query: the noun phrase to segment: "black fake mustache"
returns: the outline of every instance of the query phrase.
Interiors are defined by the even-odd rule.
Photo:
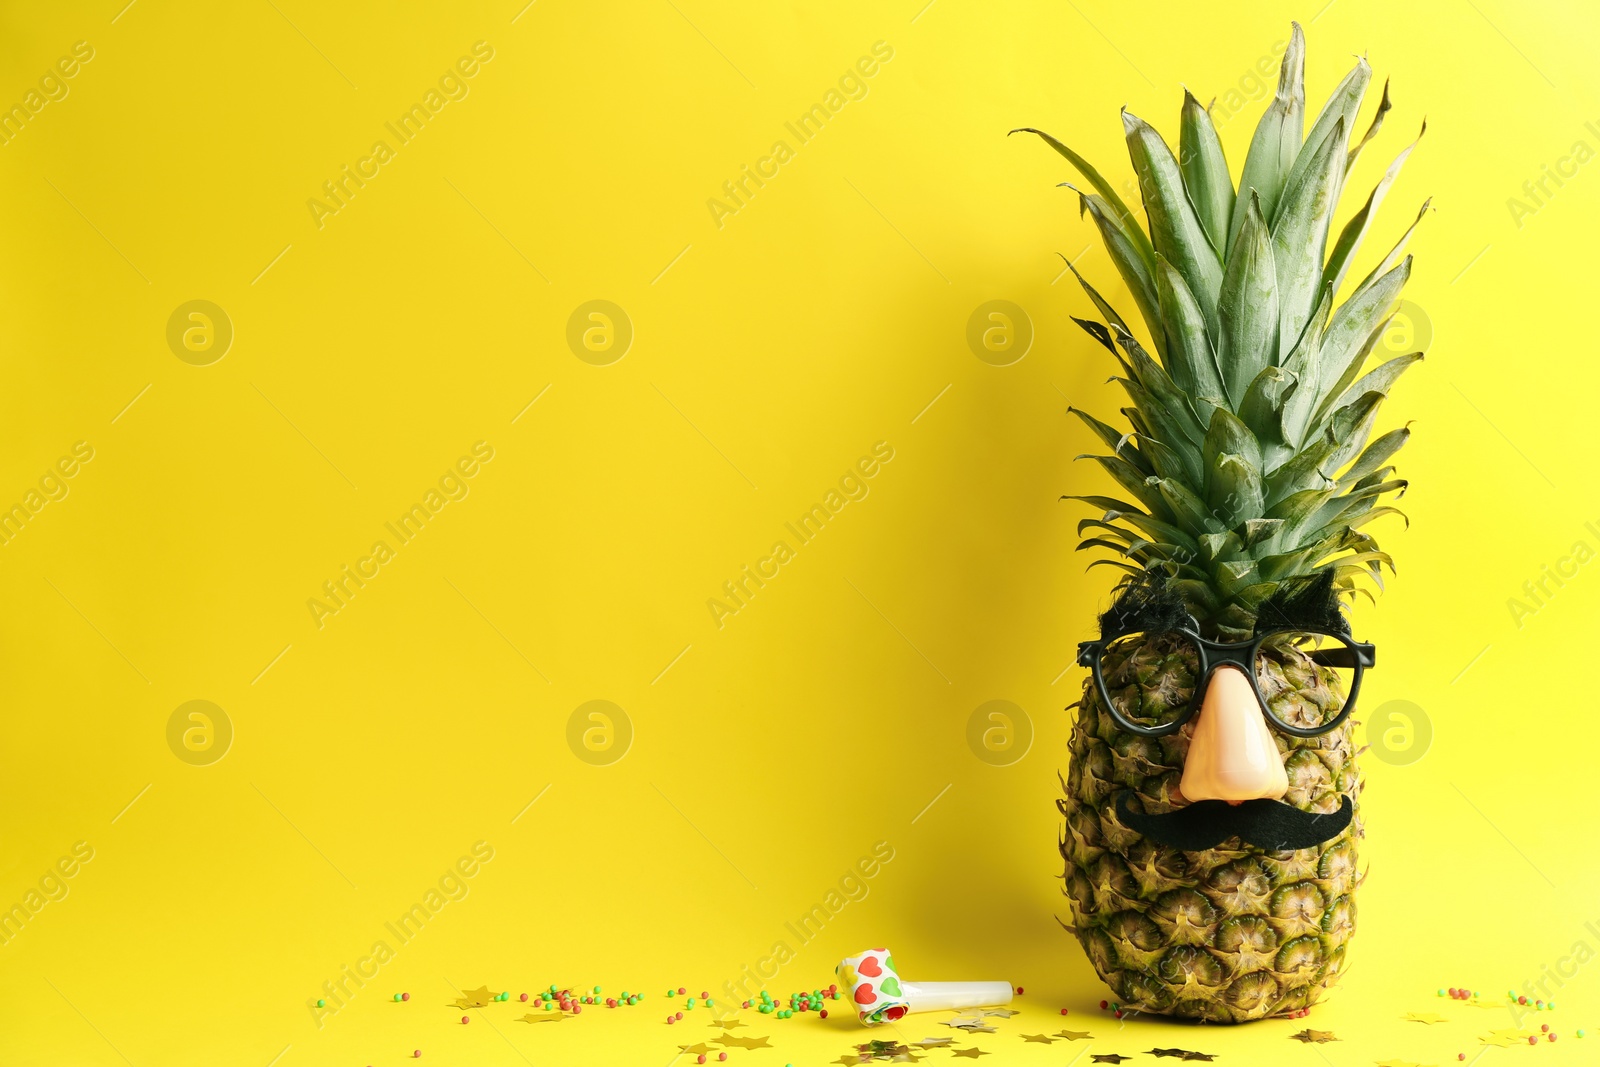
[[[1266,851],[1290,851],[1316,846],[1341,834],[1353,819],[1353,805],[1350,796],[1342,794],[1340,810],[1329,814],[1306,812],[1285,803],[1269,799],[1254,799],[1234,805],[1221,800],[1201,800],[1163,814],[1135,813],[1128,804],[1133,791],[1126,788],[1117,795],[1115,806],[1119,820],[1130,829],[1155,842],[1186,851],[1207,851],[1236,836],[1242,841]]]

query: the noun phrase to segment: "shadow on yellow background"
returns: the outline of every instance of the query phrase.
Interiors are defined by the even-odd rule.
[[[1595,13],[1580,4],[1256,4],[1239,13],[1185,6],[908,4],[769,7],[707,3],[383,5],[336,13],[292,0],[215,6],[117,0],[5,14],[0,71],[0,190],[4,203],[0,506],[19,505],[0,545],[6,718],[0,904],[17,904],[0,946],[0,1059],[15,1064],[396,1064],[421,1048],[428,1063],[662,1063],[713,1034],[703,1007],[668,1029],[668,986],[714,993],[759,974],[775,996],[827,984],[841,956],[887,943],[911,979],[1004,979],[1024,987],[1020,1016],[969,1042],[1005,1062],[1054,1062],[1182,1045],[1237,1063],[1451,1062],[1515,1020],[1500,998],[1543,983],[1561,1041],[1536,1050],[1547,1062],[1586,1062],[1577,1029],[1600,1022],[1588,684],[1597,603],[1590,240],[1600,222]],[[1053,153],[1006,130],[1036,124],[1128,180],[1115,112],[1123,103],[1170,134],[1185,85],[1233,110],[1221,131],[1236,171],[1293,17],[1307,26],[1313,101],[1363,52],[1394,87],[1389,150],[1430,122],[1370,247],[1385,248],[1428,195],[1408,318],[1430,355],[1385,410],[1417,431],[1402,461],[1411,527],[1387,533],[1400,577],[1355,624],[1383,653],[1363,695],[1400,732],[1367,739],[1367,878],[1349,977],[1308,1022],[1339,1042],[1306,1046],[1286,1019],[1230,1030],[1110,1018],[1077,942],[1061,928],[1056,777],[1082,672],[1069,661],[1106,599],[1108,571],[1084,572],[1063,493],[1105,491],[1067,403],[1112,411],[1105,361],[1068,319],[1088,310],[1057,254],[1125,300]],[[772,1050],[732,1048],[729,1061],[830,1063],[869,1035],[839,1012],[747,1023]],[[515,995],[554,984],[646,992],[646,1001],[544,1027],[521,1023]],[[1032,340],[999,355],[967,340],[973,312],[998,299],[1022,309]],[[514,994],[463,1026],[448,1001],[479,984]],[[1489,1011],[1434,996],[1447,985],[1479,989]],[[1372,151],[1351,181],[1365,190],[1388,158]],[[951,1032],[915,1017],[899,1040]],[[1026,1042],[1067,1025],[1092,1039]]]

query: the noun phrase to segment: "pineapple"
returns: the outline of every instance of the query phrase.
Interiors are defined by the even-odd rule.
[[[1352,133],[1372,72],[1364,59],[1342,80],[1304,137],[1303,34],[1295,24],[1274,97],[1255,131],[1236,190],[1208,110],[1186,91],[1176,157],[1150,125],[1123,111],[1126,139],[1148,222],[1148,234],[1108,181],[1073,150],[1042,131],[1028,129],[1072,163],[1091,189],[1075,189],[1139,311],[1149,347],[1106,298],[1077,276],[1103,321],[1075,320],[1112,354],[1128,399],[1126,432],[1074,409],[1107,450],[1094,458],[1122,488],[1117,497],[1078,496],[1098,513],[1079,523],[1080,549],[1109,549],[1128,583],[1157,571],[1213,641],[1245,641],[1266,599],[1320,581],[1350,599],[1392,563],[1365,526],[1398,510],[1384,502],[1405,487],[1388,462],[1409,436],[1404,427],[1371,437],[1378,409],[1398,376],[1422,357],[1416,352],[1366,367],[1412,269],[1403,249],[1428,205],[1373,271],[1354,283],[1348,274],[1380,204],[1412,148],[1405,149],[1336,236],[1329,231],[1345,178],[1390,111],[1387,86],[1361,139]],[[1120,730],[1088,680],[1071,737],[1060,846],[1073,931],[1122,1006],[1213,1022],[1240,1022],[1304,1010],[1339,978],[1354,929],[1360,811],[1341,834],[1317,847],[1269,854],[1232,838],[1213,851],[1185,852],[1152,842],[1121,825],[1112,806],[1118,792],[1131,788],[1146,812],[1171,811],[1194,722],[1168,737],[1146,738]],[[1362,791],[1352,719],[1327,734],[1304,739],[1273,731],[1290,781],[1285,801],[1305,811],[1330,812]],[[1119,647],[1104,663],[1108,687],[1130,715],[1149,713],[1194,690],[1194,661],[1153,637]],[[1269,703],[1286,722],[1340,698],[1317,668],[1285,661],[1262,683]]]

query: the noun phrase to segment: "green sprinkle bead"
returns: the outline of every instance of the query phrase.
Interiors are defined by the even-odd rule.
[[[1577,1037],[1581,1038],[1585,1037],[1586,1031],[1582,1029],[1580,1029],[1575,1032]]]
[[[670,998],[675,997],[675,990],[669,989],[666,994]]]
[[[592,988],[595,994],[599,994],[602,992],[602,988],[599,984]]]
[[[326,1001],[323,999],[319,999],[316,1001],[316,1005],[318,1008],[322,1008],[326,1006]]]
[[[402,998],[401,999],[401,994],[397,993],[393,995],[393,1002],[400,1002]]]

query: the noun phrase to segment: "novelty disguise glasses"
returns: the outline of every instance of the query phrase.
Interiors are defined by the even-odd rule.
[[[1359,643],[1342,634],[1313,628],[1274,629],[1239,643],[1220,643],[1201,637],[1192,615],[1186,629],[1126,634],[1080,643],[1077,664],[1090,667],[1100,698],[1120,728],[1134,734],[1156,738],[1174,733],[1192,718],[1201,705],[1205,686],[1218,666],[1233,665],[1246,675],[1267,719],[1277,730],[1301,738],[1323,735],[1337,727],[1353,712],[1364,669],[1375,665],[1375,645]],[[1322,703],[1304,702],[1290,708],[1307,726],[1283,720],[1268,699],[1291,684],[1303,695],[1321,696]],[[1143,681],[1160,678],[1166,690],[1145,690]],[[1123,703],[1113,699],[1107,676],[1118,692],[1128,693]],[[1137,704],[1138,716],[1130,716],[1121,703]],[[1171,671],[1173,663],[1188,670]]]

